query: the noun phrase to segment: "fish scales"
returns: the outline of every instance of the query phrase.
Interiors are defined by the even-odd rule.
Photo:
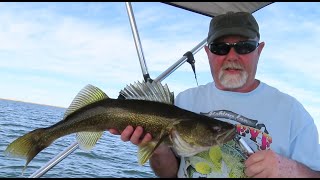
[[[165,143],[173,149],[179,156],[191,156],[197,153],[210,148],[212,146],[223,144],[235,138],[236,132],[234,125],[199,114],[185,110],[173,105],[173,94],[170,94],[167,86],[163,86],[159,83],[153,83],[143,83],[137,86],[135,84],[123,89],[127,92],[120,91],[125,95],[130,94],[124,99],[113,99],[108,97],[105,93],[95,86],[89,85],[84,88],[80,91],[66,111],[63,119],[50,127],[36,129],[18,138],[9,144],[5,152],[8,155],[12,155],[22,157],[27,159],[24,169],[33,158],[40,152],[51,144],[57,139],[68,134],[76,133],[77,140],[81,149],[90,150],[102,135],[103,131],[110,129],[118,129],[121,133],[129,124],[135,127],[142,126],[146,132],[150,132],[153,138],[151,142],[140,144],[138,154],[139,164],[144,164],[151,156],[155,150],[161,143]],[[133,99],[137,96],[139,98]]]

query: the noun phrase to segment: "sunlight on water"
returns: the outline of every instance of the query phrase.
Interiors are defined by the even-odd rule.
[[[4,100],[0,100],[0,173],[0,177],[6,177],[11,178],[18,177],[28,177],[69,146],[75,142],[75,136],[72,134],[61,138],[57,140],[52,144],[37,155],[29,164],[23,175],[21,175],[23,166],[25,165],[25,159],[6,157],[3,153],[9,143],[26,133],[37,128],[49,126],[59,121],[63,116],[65,109],[61,108]],[[48,178],[99,178],[110,178],[114,177],[118,178],[122,177],[127,178],[141,178],[156,177],[150,168],[149,163],[147,163],[143,166],[138,166],[137,153],[137,147],[127,142],[122,142],[118,136],[112,135],[106,131],[91,152],[86,152],[79,149],[76,150],[41,177]]]

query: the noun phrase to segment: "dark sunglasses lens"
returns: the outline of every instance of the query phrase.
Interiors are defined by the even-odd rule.
[[[250,53],[256,49],[258,45],[258,42],[254,41],[247,41],[245,42],[241,42],[237,43],[234,47],[237,53],[240,54],[246,54]]]
[[[211,52],[218,55],[224,55],[228,54],[228,53],[230,50],[230,46],[224,43],[212,43],[209,47]]]

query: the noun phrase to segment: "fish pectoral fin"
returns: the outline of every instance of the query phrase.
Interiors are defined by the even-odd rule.
[[[154,141],[150,141],[152,142],[145,143],[141,145],[139,145],[138,156],[138,160],[140,165],[142,165],[146,163],[151,156],[154,150],[157,143]]]
[[[86,151],[90,151],[95,145],[102,135],[103,134],[103,130],[102,132],[78,132],[76,135],[77,141],[79,145],[79,148]]]
[[[157,142],[158,141],[152,141],[145,143],[143,143],[140,145],[139,146],[138,156],[139,164],[142,165],[146,163],[148,161],[155,150],[164,140],[164,139],[168,137],[168,134],[164,134],[162,131],[160,138],[161,139]]]

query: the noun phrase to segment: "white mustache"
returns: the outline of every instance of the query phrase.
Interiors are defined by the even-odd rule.
[[[233,62],[226,62],[228,63],[224,63],[221,68],[223,70],[225,70],[229,68],[230,69],[234,69],[243,70],[243,66],[241,64]]]

